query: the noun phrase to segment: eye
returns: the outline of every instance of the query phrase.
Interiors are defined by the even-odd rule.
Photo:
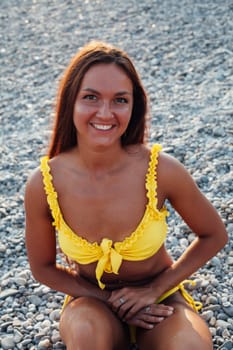
[[[128,103],[128,100],[126,98],[122,97],[118,97],[115,99],[116,103],[122,104],[127,103]]]
[[[83,99],[93,101],[97,100],[97,97],[96,96],[92,94],[87,94],[89,95],[84,95]]]

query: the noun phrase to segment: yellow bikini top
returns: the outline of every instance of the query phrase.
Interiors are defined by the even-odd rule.
[[[91,243],[74,232],[72,230],[65,221],[61,212],[59,205],[58,196],[53,184],[53,180],[48,162],[49,158],[46,156],[41,159],[41,164],[40,168],[43,176],[43,181],[48,203],[50,208],[53,219],[53,223],[58,233],[58,239],[61,250],[72,260],[80,264],[88,264],[98,261],[96,268],[96,278],[101,289],[104,289],[105,285],[101,282],[101,278],[104,272],[118,274],[118,272],[123,260],[134,261],[138,261],[146,259],[152,256],[157,252],[164,242],[166,237],[167,229],[166,217],[169,213],[164,206],[160,211],[157,207],[157,171],[158,155],[162,148],[160,144],[154,144],[151,150],[150,160],[147,173],[145,186],[146,188],[148,201],[144,215],[136,229],[122,241],[114,242],[110,239],[104,237],[99,245],[97,242]]]

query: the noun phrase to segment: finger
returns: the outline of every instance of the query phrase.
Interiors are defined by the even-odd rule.
[[[118,301],[122,296],[123,298],[123,296],[122,292],[119,291],[115,292],[116,291],[112,292],[110,298],[108,299],[108,303],[112,305],[113,304],[117,302],[115,301]]]
[[[142,306],[139,304],[132,304],[130,308],[128,308],[128,310],[126,314],[125,313],[124,317],[126,321],[130,319],[133,319],[137,314],[138,313],[142,310],[144,310],[145,306],[144,305]],[[145,311],[144,312],[145,314]]]
[[[114,312],[118,312],[123,306],[124,313],[127,309],[128,308],[124,306],[127,304],[129,303],[125,300],[125,298],[124,297],[120,297],[111,304],[111,307]]]
[[[146,329],[153,329],[155,325],[163,321],[165,319],[162,317],[156,317],[158,318],[153,318],[155,319],[148,318],[148,320],[144,320],[140,318],[133,318],[126,322],[130,325],[131,325]]]
[[[167,316],[171,315],[174,311],[174,308],[171,306],[164,306],[152,305],[145,308],[145,313],[146,313],[159,316]]]
[[[117,309],[117,314],[120,319],[125,319],[125,316],[129,311],[132,307],[133,305],[132,301],[129,300],[119,306],[118,311]]]
[[[119,288],[121,289],[113,290],[111,293],[111,295],[109,299],[108,298],[108,302],[112,304],[114,303],[122,297],[124,298],[125,295],[127,295],[127,289],[125,288]]]

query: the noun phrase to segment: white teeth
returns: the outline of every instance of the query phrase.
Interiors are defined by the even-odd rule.
[[[94,128],[95,128],[99,130],[110,130],[112,127],[112,125],[107,125],[93,124]]]

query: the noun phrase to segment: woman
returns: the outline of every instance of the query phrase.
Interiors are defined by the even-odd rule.
[[[140,349],[212,349],[211,336],[205,323],[196,312],[199,307],[187,293],[182,282],[221,249],[227,241],[227,234],[219,215],[208,201],[200,192],[190,175],[178,161],[161,151],[161,146],[156,144],[150,149],[145,145],[146,131],[147,97],[139,77],[131,61],[125,52],[104,43],[92,42],[84,47],[73,59],[66,71],[59,90],[55,123],[48,157],[42,158],[41,165],[28,180],[25,196],[26,222],[26,242],[31,270],[36,279],[50,287],[68,295],[61,315],[60,330],[62,338],[68,350],[81,349],[128,349],[130,342],[136,341]],[[177,261],[173,261],[164,246],[167,231],[166,218],[168,213],[164,205],[165,200],[169,200],[171,204],[193,231],[197,237]],[[56,231],[61,249],[69,261],[69,267],[60,266],[56,262]]]

